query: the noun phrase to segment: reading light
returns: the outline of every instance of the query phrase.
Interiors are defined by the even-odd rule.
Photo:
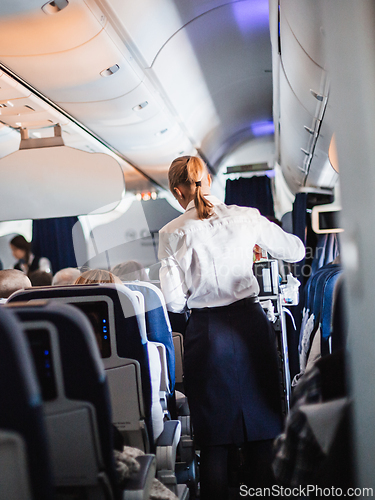
[[[69,3],[68,0],[54,0],[50,2],[49,2],[42,6],[42,9],[44,13],[49,14],[54,14],[59,12],[68,6]]]
[[[112,76],[113,74],[117,72],[120,68],[118,64],[116,64],[106,69],[101,72],[100,73],[101,76],[106,77]]]
[[[135,111],[139,111],[143,109],[148,105],[148,101],[145,101],[137,105],[132,108]]]

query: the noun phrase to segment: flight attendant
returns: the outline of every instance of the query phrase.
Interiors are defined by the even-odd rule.
[[[253,474],[247,486],[271,486],[273,479],[271,468],[272,442],[282,429],[281,395],[274,332],[257,299],[259,287],[252,271],[253,249],[256,243],[276,258],[290,262],[299,261],[304,257],[305,249],[300,239],[283,231],[280,227],[261,216],[258,209],[226,205],[210,194],[211,180],[203,161],[197,157],[183,156],[173,161],[169,170],[169,188],[186,212],[161,228],[159,235],[160,281],[169,311],[178,313],[191,310],[184,341],[184,384],[189,404],[195,439],[201,451],[200,462],[201,500],[227,499],[229,494],[227,467],[229,449],[233,444],[246,446]]]
[[[32,272],[40,270],[50,274],[51,270],[51,262],[45,257],[36,257],[31,251],[31,243],[26,240],[23,235],[15,235],[10,242],[10,247],[13,255],[17,260],[16,265],[15,263],[14,268],[22,271],[29,276]]]

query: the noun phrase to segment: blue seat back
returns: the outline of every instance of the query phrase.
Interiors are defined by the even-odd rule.
[[[342,271],[338,270],[336,272],[329,275],[327,279],[324,287],[322,307],[321,318],[321,323],[322,355],[330,353],[329,343],[329,339],[331,336],[332,331],[333,315],[333,306],[335,295],[335,288]]]
[[[21,322],[29,326],[33,323],[39,324],[43,322],[53,325],[58,333],[59,357],[62,373],[62,393],[66,399],[91,403],[95,410],[96,422],[99,438],[100,450],[104,465],[104,471],[111,482],[111,488],[116,498],[120,498],[120,492],[117,483],[113,451],[113,434],[109,391],[104,369],[91,325],[86,316],[72,306],[47,301],[43,303],[27,304],[13,304],[9,306]],[[56,390],[55,398],[60,397]]]
[[[0,429],[16,432],[23,438],[26,448],[32,494],[35,500],[52,500],[52,488],[51,471],[48,453],[47,436],[43,414],[42,401],[31,353],[20,323],[6,307],[0,307]]]
[[[119,358],[133,359],[139,362],[141,369],[142,392],[143,398],[145,417],[150,443],[154,443],[151,415],[152,398],[151,393],[151,379],[148,355],[146,334],[141,323],[141,312],[136,300],[132,296],[133,292],[121,285],[98,283],[100,284],[31,288],[19,291],[12,295],[9,302],[27,301],[31,300],[60,298],[67,302],[71,301],[77,305],[80,298],[84,301],[88,299],[101,301],[103,296],[107,300],[113,313],[116,353]],[[113,332],[109,332],[110,337]]]
[[[175,354],[171,327],[162,293],[156,286],[150,283],[139,281],[125,282],[123,284],[131,290],[141,292],[144,298],[145,304],[145,312],[146,328],[148,340],[162,343],[165,346],[168,366],[168,374],[170,386],[170,392],[173,393],[175,384]]]

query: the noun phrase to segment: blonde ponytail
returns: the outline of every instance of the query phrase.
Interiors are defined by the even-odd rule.
[[[207,173],[206,167],[204,163],[200,158],[192,156],[184,156],[175,159],[172,163],[168,173],[170,190],[174,194],[176,186],[181,185],[191,186],[190,187],[194,192],[194,203],[199,219],[203,220],[209,218],[213,212],[213,204],[204,197],[201,184],[202,180]]]

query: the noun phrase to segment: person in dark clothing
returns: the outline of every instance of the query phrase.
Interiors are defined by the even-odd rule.
[[[223,500],[229,497],[228,454],[233,445],[244,444],[250,461],[261,466],[254,469],[252,482],[260,486],[269,486],[273,478],[271,466],[272,440],[282,429],[282,417],[278,367],[274,332],[258,301],[259,286],[252,270],[254,244],[258,244],[273,256],[291,262],[301,260],[306,252],[300,239],[283,231],[280,227],[269,221],[253,208],[226,205],[210,194],[210,178],[202,159],[186,156],[175,159],[169,170],[169,187],[186,212],[162,228],[159,233],[160,281],[169,312],[178,313],[191,310],[184,338],[184,385],[189,404],[195,439],[200,449],[201,500]]]
[[[13,256],[17,259],[16,263],[13,268],[22,271],[29,276],[33,272],[38,270],[43,271],[48,273],[51,272],[51,263],[48,258],[42,257],[38,257],[31,253],[31,243],[27,241],[23,235],[16,235],[10,242],[10,246]]]

